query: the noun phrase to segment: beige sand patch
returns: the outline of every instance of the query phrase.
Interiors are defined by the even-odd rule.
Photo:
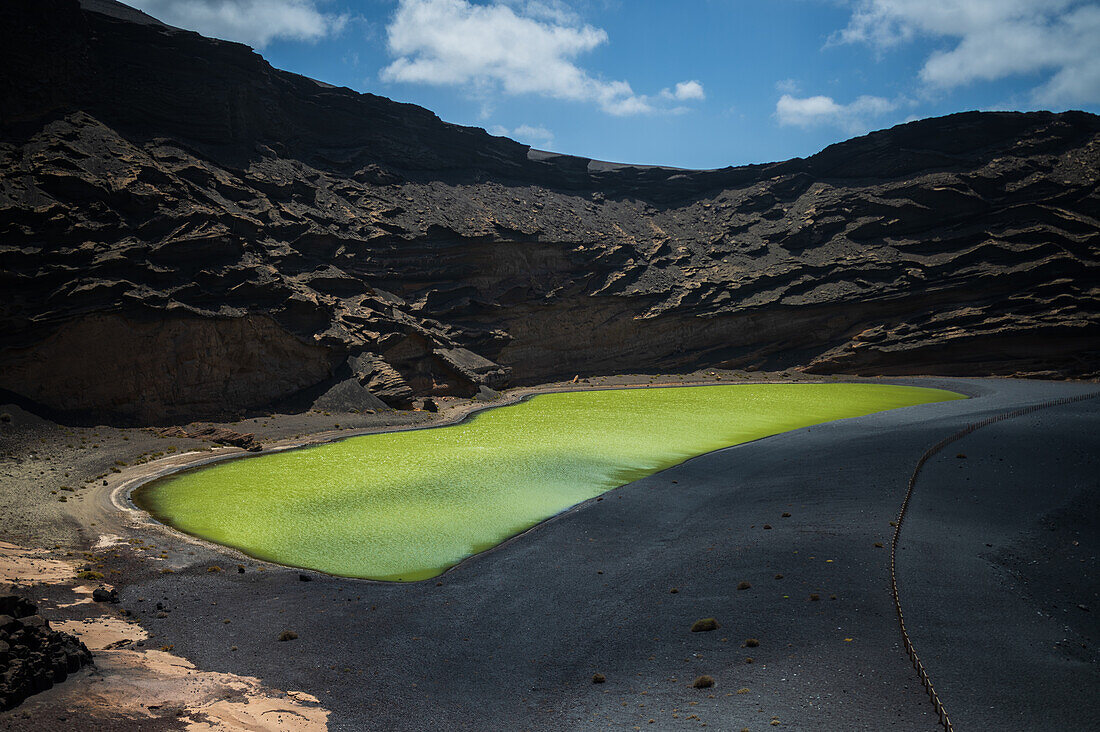
[[[48,558],[49,550],[24,548],[14,544],[0,541],[0,582],[29,584],[33,583],[58,584],[72,580],[75,575],[73,565],[65,561]]]
[[[80,708],[92,716],[112,717],[120,714],[133,718],[153,718],[168,713],[186,723],[188,729],[197,732],[265,732],[269,730],[288,730],[292,732],[322,732],[327,730],[328,711],[317,705],[316,697],[300,692],[282,692],[264,687],[258,678],[201,670],[185,659],[163,651],[125,650],[103,650],[96,654],[97,673],[83,679],[66,702],[73,708]]]
[[[57,621],[51,623],[52,629],[74,635],[94,652],[130,643],[147,638],[147,632],[138,625],[126,622],[119,618],[107,616],[79,620]]]

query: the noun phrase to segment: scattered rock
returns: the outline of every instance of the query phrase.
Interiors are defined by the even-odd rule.
[[[309,582],[313,581],[313,577],[307,574],[303,573],[298,573],[298,580],[302,582]]]
[[[746,581],[741,581],[737,586],[737,590],[746,590],[751,588],[751,584]]]

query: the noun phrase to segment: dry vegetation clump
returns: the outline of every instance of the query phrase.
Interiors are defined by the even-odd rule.
[[[693,688],[701,689],[704,688],[710,688],[715,685],[715,681],[713,677],[709,675],[700,675],[692,683]]]
[[[738,584],[737,589],[740,590],[746,590],[751,588],[751,584],[747,581],[743,581]]]
[[[759,646],[760,644],[759,640],[755,638],[749,638],[744,642],[744,647],[754,648]]]
[[[299,637],[297,633],[293,631],[289,630],[284,630],[279,634],[277,639],[282,642],[296,639]]]
[[[721,626],[716,619],[712,617],[697,620],[691,627],[691,632],[703,632],[712,631],[717,629]]]
[[[593,674],[592,679],[592,683],[596,684],[600,684],[605,683],[606,679],[605,675],[597,672]]]

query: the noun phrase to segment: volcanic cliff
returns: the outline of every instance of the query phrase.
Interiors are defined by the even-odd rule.
[[[275,70],[248,47],[176,29],[109,0],[14,0],[0,8],[0,388],[47,409],[150,422],[228,415],[276,404],[406,405],[417,394],[454,394],[593,373],[697,368],[803,368],[817,373],[1090,376],[1100,374],[1100,283],[1096,277],[1100,239],[1100,117],[1084,113],[966,113],[914,122],[834,145],[807,159],[704,171],[613,164],[544,152],[471,128],[444,123],[427,110]]]

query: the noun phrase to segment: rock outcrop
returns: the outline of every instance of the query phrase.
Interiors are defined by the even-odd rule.
[[[18,705],[29,696],[48,689],[85,665],[92,663],[92,655],[85,645],[71,635],[50,629],[48,620],[39,615],[35,604],[17,595],[0,596],[0,712]]]
[[[262,445],[256,441],[254,433],[241,433],[227,428],[210,425],[196,425],[180,426],[176,425],[155,430],[156,434],[162,437],[172,437],[200,439],[218,444],[237,447],[250,451],[256,452],[262,450]]]
[[[1100,294],[1096,274],[1100,233],[1100,117],[1083,113],[967,113],[914,122],[831,146],[808,159],[706,171],[621,165],[541,152],[477,129],[445,124],[426,110],[275,70],[247,47],[175,29],[107,0],[16,0],[0,10],[0,288],[0,387],[55,410],[92,412],[140,421],[181,420],[233,414],[306,395],[340,404],[408,406],[416,396],[459,394],[598,372],[687,369],[702,366],[798,368],[836,373],[1094,376],[1100,373]]]

